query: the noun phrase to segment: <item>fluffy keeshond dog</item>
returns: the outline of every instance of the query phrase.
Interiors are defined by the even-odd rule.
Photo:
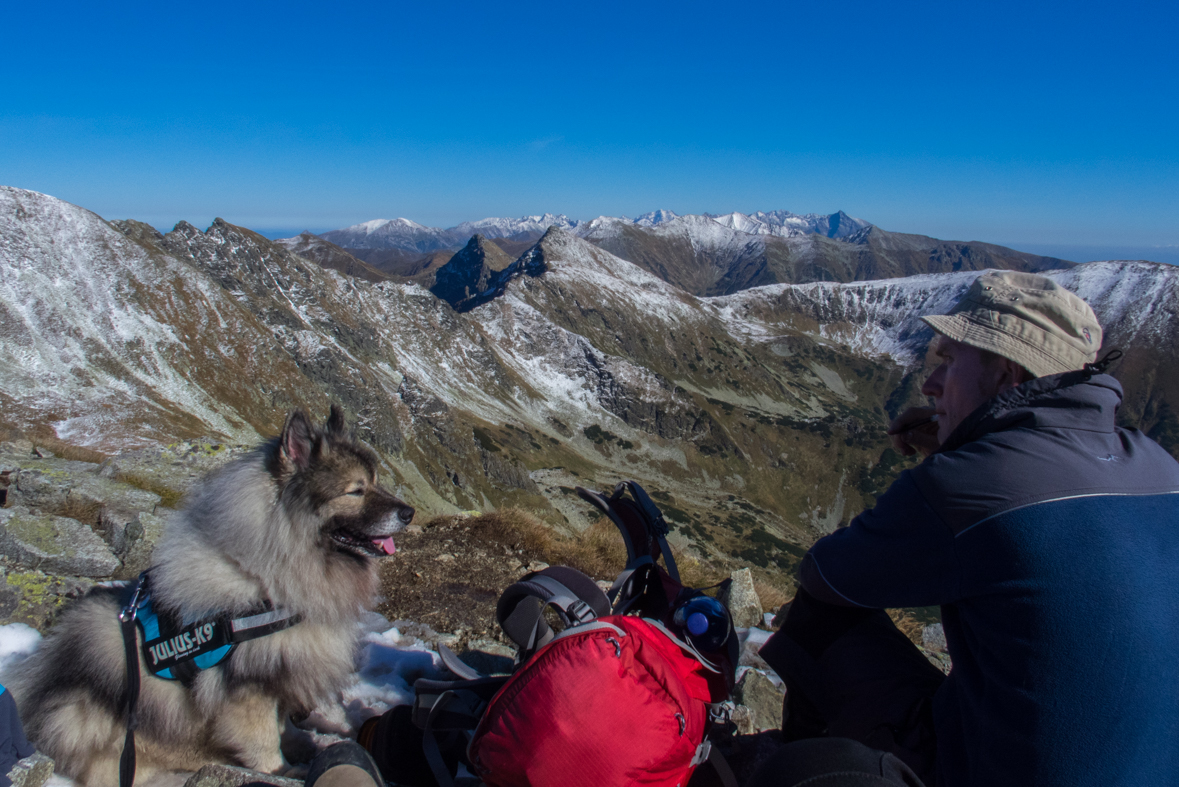
[[[148,672],[140,633],[140,690],[136,747],[139,779],[160,770],[193,770],[215,761],[270,772],[281,772],[280,731],[288,714],[308,711],[341,689],[354,668],[359,615],[373,603],[377,587],[377,559],[393,552],[392,536],[411,521],[414,509],[377,485],[377,458],[347,433],[341,412],[333,406],[326,424],[317,428],[302,409],[289,413],[281,435],[208,477],[198,486],[157,545],[149,574],[152,610],[184,626],[218,616],[245,617],[269,608],[297,615],[297,624],[236,645],[220,663],[181,680],[165,680]],[[17,702],[28,737],[57,763],[58,770],[90,787],[118,785],[119,760],[126,731],[126,661],[118,614],[130,596],[130,588],[97,588],[65,610],[36,653],[3,678]]]

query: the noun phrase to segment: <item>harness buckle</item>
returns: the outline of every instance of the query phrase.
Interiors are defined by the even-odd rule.
[[[147,584],[145,575],[141,574],[137,581],[128,604],[118,612],[118,618],[121,623],[125,623],[136,620],[139,605],[145,593]]]

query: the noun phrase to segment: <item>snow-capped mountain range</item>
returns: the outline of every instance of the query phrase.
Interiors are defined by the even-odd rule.
[[[608,488],[625,476],[668,494],[676,509],[676,538],[718,559],[736,556],[757,566],[794,559],[792,551],[868,504],[887,480],[883,428],[891,412],[916,400],[928,331],[918,317],[947,310],[978,272],[964,271],[847,283],[767,284],[719,297],[701,297],[557,225],[512,263],[477,273],[486,289],[461,313],[418,284],[358,279],[320,265],[250,231],[218,220],[204,232],[183,222],[166,235],[135,221],[112,221],[43,194],[0,186],[0,426],[45,433],[98,450],[121,450],[211,434],[247,443],[278,430],[288,407],[306,406],[319,416],[337,401],[383,460],[392,487],[425,512],[522,505],[573,531],[587,525],[585,508],[567,491],[580,484]],[[1150,431],[1179,453],[1179,423],[1169,402],[1179,396],[1175,359],[1179,338],[1179,268],[1149,263],[1105,261],[1049,273],[1090,301],[1107,329],[1106,343],[1128,353],[1117,370],[1127,390],[1122,419]],[[706,217],[652,217],[652,231],[670,232],[684,219],[729,229]],[[775,539],[751,548],[749,533],[764,531]]]
[[[604,216],[581,222],[550,214],[512,219],[486,219],[445,230],[423,227],[403,219],[369,222],[319,236],[341,252],[361,258],[389,276],[412,279],[431,287],[430,277],[447,258],[476,235],[495,242],[515,257],[554,225],[697,295],[727,295],[749,287],[778,283],[869,280],[928,273],[993,268],[1038,271],[1070,267],[1073,263],[979,242],[944,241],[929,237],[889,232],[840,212],[829,215],[797,215],[787,211],[685,215],[661,209],[634,219]],[[293,238],[278,241],[289,248],[308,243]]]
[[[650,229],[680,223],[686,226],[716,224],[739,233],[785,237],[819,234],[834,238],[844,238],[870,226],[868,222],[848,216],[841,211],[830,215],[810,214],[798,215],[782,210],[769,212],[689,215],[680,215],[668,210],[658,210],[633,218],[603,216],[589,221],[575,221],[562,214],[547,214],[514,218],[489,218],[463,223],[447,229],[428,227],[404,218],[374,220],[320,234],[322,238],[344,248],[365,249],[397,249],[402,251],[424,253],[441,249],[462,247],[475,233],[490,239],[516,239],[526,235],[535,240],[552,226],[568,230],[579,236],[613,225],[631,226]]]

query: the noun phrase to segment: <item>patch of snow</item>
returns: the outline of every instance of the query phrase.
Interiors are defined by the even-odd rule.
[[[4,674],[7,670],[24,660],[38,648],[41,640],[41,634],[31,627],[22,623],[11,623],[0,627],[0,675]]]

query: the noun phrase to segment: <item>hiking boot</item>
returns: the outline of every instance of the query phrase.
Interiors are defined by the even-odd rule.
[[[352,741],[345,741],[329,747],[315,757],[311,763],[304,787],[385,787],[385,782],[376,764],[371,756],[362,746]]]

